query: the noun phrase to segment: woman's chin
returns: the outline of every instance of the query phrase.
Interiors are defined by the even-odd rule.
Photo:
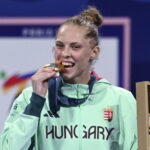
[[[64,81],[71,84],[74,84],[74,79],[72,75],[70,74],[62,73],[60,74]]]

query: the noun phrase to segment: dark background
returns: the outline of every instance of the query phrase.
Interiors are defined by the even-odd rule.
[[[131,77],[131,91],[135,96],[135,83],[141,81],[146,81],[150,80],[150,52],[149,48],[150,40],[149,36],[150,34],[150,0],[0,0],[0,17],[58,17],[66,17],[74,15],[81,11],[89,5],[93,5],[99,8],[104,17],[118,17],[122,16],[126,17],[130,17],[131,21]]]

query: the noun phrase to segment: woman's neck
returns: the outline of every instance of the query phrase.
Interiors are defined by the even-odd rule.
[[[90,78],[90,74],[87,74],[89,75],[82,77],[84,78],[80,77],[75,79],[67,80],[64,79],[65,84],[66,83],[73,84],[88,84],[90,80],[91,76]]]

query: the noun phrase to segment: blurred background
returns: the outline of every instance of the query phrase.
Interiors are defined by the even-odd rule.
[[[70,0],[1,0],[0,3],[0,72],[0,97],[1,95],[0,104],[0,124],[4,121],[14,98],[19,94],[21,90],[27,86],[27,82],[30,77],[38,68],[48,61],[49,57],[52,61],[53,54],[48,51],[54,46],[54,39],[58,26],[68,17],[78,14],[89,5],[97,7],[101,12],[104,17],[104,25],[100,30],[102,38],[102,52],[106,49],[108,44],[114,51],[108,51],[105,54],[105,59],[97,64],[96,68],[103,71],[98,73],[112,82],[117,85],[132,91],[131,92],[136,96],[135,86],[136,82],[143,81],[150,81],[150,52],[149,48],[150,38],[150,0],[74,0],[76,1]],[[106,64],[109,59],[107,58],[114,55],[110,64]],[[17,86],[17,90],[11,87],[14,85]],[[41,57],[46,59],[40,62]],[[111,79],[113,73],[115,79]],[[7,109],[4,109],[4,105],[8,107]],[[10,59],[12,62],[7,63]],[[31,62],[35,62],[33,66]],[[3,126],[1,124],[0,131]],[[28,64],[25,67],[24,64]],[[110,70],[114,67],[114,70]],[[8,95],[8,91],[11,88]],[[5,93],[7,93],[7,99]],[[50,43],[51,48],[49,46]]]

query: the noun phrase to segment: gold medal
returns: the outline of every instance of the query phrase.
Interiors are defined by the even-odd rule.
[[[44,68],[50,67],[54,68],[55,71],[58,72],[63,70],[64,68],[64,66],[60,63],[56,63],[58,62],[54,63],[51,63],[44,65]]]

